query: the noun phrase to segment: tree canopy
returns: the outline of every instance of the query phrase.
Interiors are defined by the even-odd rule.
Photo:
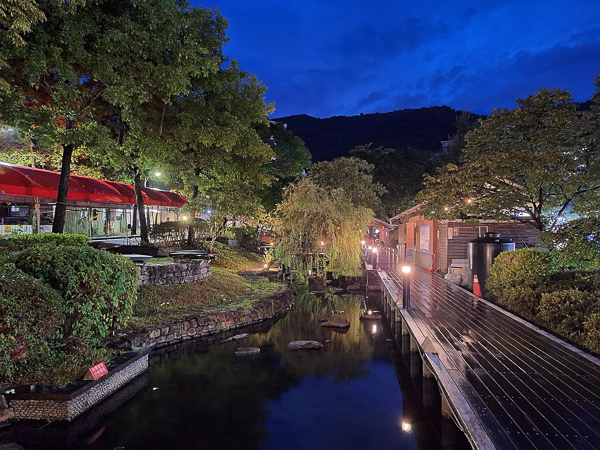
[[[454,218],[472,220],[484,219],[509,220],[515,217],[520,220],[530,222],[540,230],[554,227],[561,216],[568,212],[583,212],[594,210],[598,203],[600,188],[599,168],[600,152],[594,134],[596,120],[592,116],[578,112],[570,92],[558,89],[543,89],[523,99],[518,99],[515,110],[498,109],[475,129],[467,133],[460,165],[448,164],[432,176],[425,176],[425,188],[417,199],[427,203],[425,215],[433,219]]]

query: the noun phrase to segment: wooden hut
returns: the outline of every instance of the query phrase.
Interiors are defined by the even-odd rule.
[[[540,243],[539,232],[533,225],[516,220],[505,222],[497,222],[493,220],[483,220],[476,224],[468,224],[461,220],[449,220],[437,221],[427,220],[420,215],[424,208],[424,204],[420,204],[395,216],[390,221],[398,227],[398,246],[400,257],[409,260],[413,260],[416,265],[428,269],[434,268],[446,274],[452,264],[464,264],[468,257],[467,251],[469,241],[482,236],[487,232],[500,233],[501,237],[513,240],[516,249],[535,246]]]

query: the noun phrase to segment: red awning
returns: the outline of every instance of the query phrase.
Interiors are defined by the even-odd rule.
[[[4,163],[0,163],[0,195],[28,197],[37,197],[45,199],[56,200],[60,173]],[[69,181],[69,187],[67,201],[76,202],[131,204],[136,204],[134,188],[130,185],[87,177],[72,175]],[[186,199],[174,193],[146,188],[142,188],[144,203],[150,206],[161,206],[180,207],[187,203]]]

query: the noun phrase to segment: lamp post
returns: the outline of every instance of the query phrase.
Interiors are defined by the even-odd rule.
[[[378,263],[378,253],[377,248],[373,247],[372,251],[373,253],[372,257],[373,269],[377,269]]]
[[[401,270],[403,274],[403,309],[410,310],[410,275],[411,269],[410,265],[402,265]]]

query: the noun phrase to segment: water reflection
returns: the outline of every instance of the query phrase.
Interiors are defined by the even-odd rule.
[[[256,333],[241,341],[227,343],[192,341],[155,352],[149,372],[148,387],[107,418],[100,421],[69,448],[110,449],[121,447],[128,449],[313,449],[328,448],[367,449],[376,448],[431,449],[450,448],[444,444],[442,432],[447,423],[439,417],[439,396],[436,385],[422,379],[415,368],[419,366],[393,320],[362,321],[358,318],[365,309],[382,310],[381,298],[369,294],[369,298],[354,294],[343,296],[331,294],[326,286],[323,293],[318,296],[299,291],[292,311],[271,326],[263,324]],[[292,340],[317,340],[325,345],[321,351],[291,351],[286,347]],[[320,326],[319,319],[346,318],[352,324],[345,334]],[[237,347],[260,347],[261,353],[257,356],[242,358],[233,356]],[[461,443],[453,439],[451,448],[461,448]],[[23,441],[24,448],[58,448],[62,447],[27,446]],[[398,343],[386,341],[395,335],[399,337]]]

